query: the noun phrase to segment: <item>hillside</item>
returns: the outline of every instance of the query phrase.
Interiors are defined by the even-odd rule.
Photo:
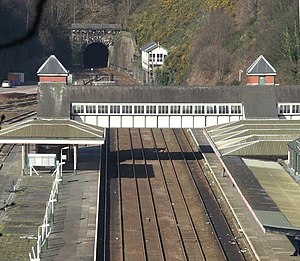
[[[226,0],[222,1],[212,0],[184,0],[180,1],[172,0],[157,0],[148,2],[132,24],[130,29],[136,33],[138,42],[141,45],[151,40],[158,41],[172,51],[166,64],[161,73],[162,83],[173,83],[177,84],[186,83],[191,85],[208,84],[238,84],[238,70],[244,70],[262,53],[276,69],[278,73],[278,81],[282,84],[294,84],[299,83],[299,33],[297,11],[298,1],[276,0],[238,0],[232,1]]]
[[[224,84],[230,85],[237,84],[239,70],[244,70],[262,53],[278,72],[278,83],[283,84],[298,84],[300,79],[299,70],[300,48],[298,17],[298,0],[145,0],[74,0],[64,1],[54,0],[46,2],[38,30],[34,37],[25,43],[8,49],[0,49],[0,77],[4,78],[8,71],[23,71],[34,79],[36,68],[51,54],[55,53],[66,67],[70,62],[69,26],[74,22],[99,23],[121,23],[128,31],[133,32],[136,37],[139,47],[150,41],[158,41],[170,50],[170,54],[165,65],[158,73],[161,84],[181,84],[198,85],[207,84],[211,85]],[[0,31],[1,35],[0,44],[21,35],[26,34],[33,24],[36,12],[36,5],[40,0],[27,1],[24,5],[22,0],[1,0],[0,5]],[[242,84],[245,79],[244,73]]]

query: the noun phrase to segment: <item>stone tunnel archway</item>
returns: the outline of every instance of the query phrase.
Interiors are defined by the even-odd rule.
[[[87,46],[84,51],[83,54],[83,67],[86,68],[101,68],[108,67],[108,60],[109,52],[108,47],[104,44],[100,42],[98,43],[93,43]]]

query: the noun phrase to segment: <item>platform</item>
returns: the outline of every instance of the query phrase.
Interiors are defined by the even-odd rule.
[[[222,177],[223,166],[204,135],[202,129],[193,129],[192,133],[201,150],[204,154],[208,166],[232,211],[239,225],[242,232],[246,238],[255,255],[258,260],[298,260],[290,255],[295,251],[292,243],[293,237],[275,233],[270,233],[265,229],[269,224],[271,227],[284,225],[290,228],[298,224],[300,217],[297,212],[297,199],[299,203],[300,188],[296,182],[283,169],[279,164],[270,162],[263,162],[252,160],[242,160],[238,158],[230,158],[224,159],[224,163],[230,173],[233,173],[231,178],[228,176]],[[242,192],[242,195],[238,192]]]
[[[79,158],[77,175],[74,175],[70,165],[70,171],[64,171],[64,176],[63,183],[60,187],[59,197],[59,201],[56,206],[56,217],[53,232],[49,238],[49,245],[48,250],[44,249],[42,253],[42,260],[47,261],[58,261],[62,260],[67,261],[93,261],[96,252],[95,248],[97,225],[97,200],[99,197],[100,172],[99,171],[100,149],[98,145],[94,147],[82,147],[79,151]]]
[[[99,170],[100,150],[100,146],[84,146],[79,149],[78,160],[78,170],[77,175],[74,175],[71,162],[68,170],[63,171],[63,183],[59,185],[59,200],[55,205],[53,233],[49,236],[48,249],[44,246],[40,260],[90,261],[94,260],[97,225],[97,204],[99,189],[99,182],[100,174]],[[39,176],[35,175],[31,176],[21,176],[21,146],[16,146],[6,159],[0,171],[0,249],[1,256],[0,260],[13,260],[18,261],[29,260],[29,254],[32,248],[36,246],[37,242],[37,232],[38,226],[42,224],[45,213],[45,209],[46,203],[49,198],[53,180],[51,172],[43,173]],[[3,208],[4,199],[8,205],[5,212]],[[16,192],[11,192],[13,183],[16,185]]]

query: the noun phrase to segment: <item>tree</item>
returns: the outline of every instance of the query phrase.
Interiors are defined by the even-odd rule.
[[[197,48],[196,49],[199,53],[197,63],[200,69],[204,72],[206,72],[207,77],[212,78],[215,76],[217,76],[218,81],[222,81],[225,76],[230,70],[232,56],[227,49],[226,45],[229,41],[234,31],[233,26],[233,20],[224,11],[219,9],[211,13],[211,14],[203,25],[200,31],[198,38]]]

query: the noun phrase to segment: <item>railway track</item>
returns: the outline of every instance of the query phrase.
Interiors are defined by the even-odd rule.
[[[14,175],[9,175],[7,176],[3,176],[5,177],[0,176],[0,192],[1,190],[0,197],[0,205],[3,209],[9,202],[12,194],[11,193],[13,190],[14,185],[17,184],[18,181]],[[15,144],[0,144],[0,169],[2,168],[5,161],[10,154],[13,150],[15,146]],[[8,126],[11,124],[22,121],[22,120],[33,117],[36,115],[36,111],[30,111],[32,112],[27,112],[22,114],[18,114],[18,115],[7,120],[3,121],[2,125],[6,125]],[[0,222],[3,218],[5,212],[1,212],[3,213],[0,213]]]
[[[23,120],[31,118],[36,116],[37,114],[37,112],[35,111],[31,111],[27,112],[24,113],[20,114],[19,114],[16,116],[3,121],[2,125],[9,125],[14,123],[19,122]]]
[[[37,105],[37,101],[36,98],[33,98],[29,100],[21,100],[7,103],[0,105],[0,110],[3,110],[8,111],[6,110],[15,111],[20,111],[18,110],[24,107],[35,105]]]
[[[36,111],[37,102],[36,95],[21,95],[17,93],[15,93],[11,95],[6,94],[2,96],[1,95],[0,114],[5,116],[5,120],[7,120],[2,123],[7,124],[8,124],[19,121],[17,120],[18,116],[22,121],[22,117],[25,118],[29,115],[29,118],[31,113],[33,116],[35,109]],[[20,116],[20,115],[24,115],[25,116]]]
[[[100,259],[109,260],[246,260],[241,252],[233,234],[203,173],[200,163],[201,155],[195,151],[190,143],[187,135],[183,130],[139,129],[111,129],[107,135],[109,140],[106,162],[106,175],[107,181],[105,210],[103,243],[104,255]]]

